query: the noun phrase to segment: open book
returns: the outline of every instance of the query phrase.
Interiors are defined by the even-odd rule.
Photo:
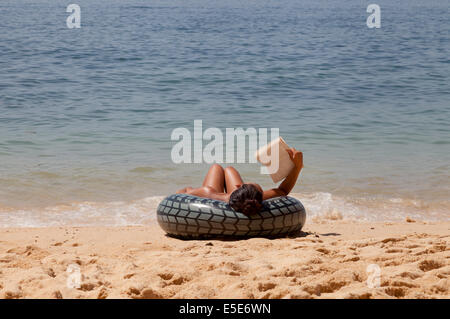
[[[258,162],[264,165],[265,170],[264,174],[270,174],[272,179],[274,183],[277,183],[285,178],[292,170],[295,166],[289,155],[287,151],[289,147],[281,137],[279,137],[271,142],[265,146],[256,151],[255,156]]]

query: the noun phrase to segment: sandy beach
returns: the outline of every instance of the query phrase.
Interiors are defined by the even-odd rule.
[[[449,0],[368,3],[348,1],[212,1],[148,0],[64,2],[63,1],[5,1],[1,2],[0,77],[0,299],[196,299],[284,299],[450,299],[450,285],[450,65]],[[304,224],[303,231],[278,239],[254,238],[239,240],[184,240],[168,236],[157,222],[170,231],[187,234],[259,235],[288,233]],[[299,199],[306,211],[306,225],[300,204],[283,196]],[[204,198],[199,200],[187,196],[169,197],[176,192]]]
[[[360,223],[349,221],[324,219],[307,222],[302,233],[290,238],[270,239],[256,238],[237,241],[208,240],[204,241],[185,241],[169,237],[156,225],[145,227],[94,227],[6,228],[0,230],[0,297],[5,298],[449,298],[450,254],[448,243],[450,236],[450,222],[424,222],[411,220],[393,223]],[[378,278],[374,271],[378,266],[380,271]],[[77,275],[80,281],[71,281]]]

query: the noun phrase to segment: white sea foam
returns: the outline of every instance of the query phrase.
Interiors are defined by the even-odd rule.
[[[88,202],[74,203],[43,208],[27,209],[0,209],[0,223],[1,227],[35,227],[58,226],[118,226],[141,225],[146,225],[150,224],[156,220],[156,209],[163,196],[154,196],[139,200],[128,202],[111,202],[107,203],[93,202]]]
[[[415,199],[390,198],[364,197],[343,197],[328,193],[319,192],[308,194],[292,194],[292,196],[301,200],[306,209],[309,218],[326,219],[342,219],[366,221],[404,221],[407,217],[414,219],[427,221],[446,220],[450,220],[450,202],[446,201],[432,202],[427,202]]]
[[[112,202],[83,202],[39,208],[25,209],[0,208],[0,227],[38,227],[61,226],[119,226],[150,225],[156,222],[156,210],[159,203],[165,196],[152,196],[138,200],[127,202],[122,201]],[[418,220],[429,221],[450,220],[450,202],[436,202],[432,203],[416,200],[396,198],[385,199],[369,198],[347,198],[328,193],[317,192],[308,194],[300,194],[296,193],[290,195],[301,200],[307,212],[308,220],[342,220],[377,221],[404,221],[406,217]]]

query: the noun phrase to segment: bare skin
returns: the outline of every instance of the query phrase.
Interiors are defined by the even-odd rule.
[[[184,193],[196,196],[229,202],[229,199],[232,192],[244,184],[244,183],[238,171],[231,166],[224,169],[220,164],[213,164],[210,168],[203,182],[202,187],[197,188],[187,187],[180,190],[176,193]],[[290,193],[296,182],[300,172],[303,167],[303,153],[292,148],[287,151],[291,159],[294,163],[295,167],[279,186],[279,187],[266,190],[263,190],[260,185],[253,183],[245,183],[247,184],[251,184],[258,188],[263,194],[263,201],[275,197],[286,196]]]

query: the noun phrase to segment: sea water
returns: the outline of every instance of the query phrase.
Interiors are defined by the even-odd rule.
[[[202,120],[204,128],[278,128],[286,142],[304,152],[304,168],[293,194],[302,200],[310,216],[365,220],[404,220],[406,216],[423,220],[450,220],[450,61],[449,8],[447,0],[421,1],[378,1],[381,11],[381,28],[369,29],[366,24],[368,2],[364,1],[176,1],[125,1],[73,0],[81,9],[81,28],[69,29],[66,24],[68,3],[46,0],[3,0],[0,8],[0,226],[99,225],[139,225],[153,223],[156,205],[162,197],[186,186],[200,186],[208,164],[173,164],[170,154],[175,141],[169,139],[173,130],[181,126],[192,131],[194,120]],[[259,182],[264,188],[273,187],[270,176],[260,174],[258,164],[238,164],[238,168],[246,181]]]

